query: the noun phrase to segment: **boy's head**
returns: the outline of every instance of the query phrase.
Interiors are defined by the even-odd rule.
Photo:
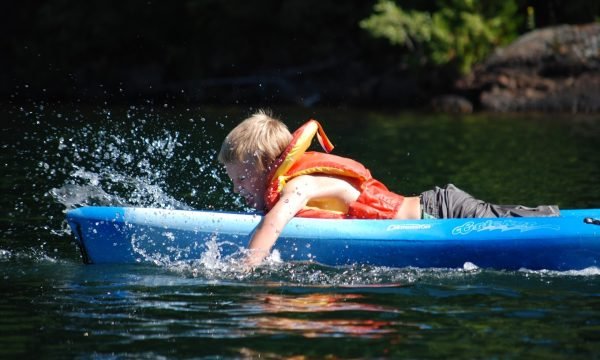
[[[279,120],[274,118],[269,111],[260,110],[259,111],[243,121],[238,125],[228,134],[224,140],[217,158],[221,163],[226,164],[234,162],[253,162],[256,167],[257,171],[267,172],[272,164],[286,148],[292,140],[292,136],[286,125]]]
[[[267,112],[261,110],[256,113],[236,126],[225,138],[218,155],[218,160],[225,165],[226,170],[233,183],[235,192],[241,194],[249,205],[260,210],[264,207],[263,197],[266,186],[267,176],[271,166],[292,140],[292,136],[286,126]]]

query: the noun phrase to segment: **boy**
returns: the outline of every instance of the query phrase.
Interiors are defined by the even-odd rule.
[[[362,164],[350,159],[328,154],[333,148],[318,122],[310,120],[292,134],[283,123],[264,111],[260,111],[239,124],[226,136],[218,156],[234,186],[234,192],[239,193],[251,207],[267,212],[249,243],[248,265],[257,265],[266,257],[286,224],[295,216],[329,218],[400,219],[533,216],[559,216],[557,206],[541,206],[534,208],[490,204],[476,199],[452,185],[424,192],[420,196],[406,197],[391,192],[380,182],[372,178],[370,172]],[[306,151],[315,135],[327,153]]]

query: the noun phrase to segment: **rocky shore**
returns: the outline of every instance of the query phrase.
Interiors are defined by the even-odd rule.
[[[456,85],[456,92],[462,95],[437,98],[432,104],[440,108],[452,111],[467,112],[474,107],[497,112],[528,111],[584,113],[600,112],[600,23],[582,25],[565,25],[535,30],[524,35],[508,46],[497,51],[467,76],[459,80]]]

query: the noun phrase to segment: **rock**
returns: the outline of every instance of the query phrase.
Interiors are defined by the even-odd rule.
[[[431,108],[435,111],[450,113],[466,114],[473,112],[473,106],[471,102],[465,98],[461,96],[455,95],[444,95],[438,96],[432,99],[431,104]]]
[[[600,112],[600,24],[595,23],[584,25],[564,25],[536,30],[524,35],[505,48],[497,50],[487,61],[457,83],[457,88],[462,91],[469,90],[478,92],[481,106],[485,109],[495,111],[542,111],[565,112]]]

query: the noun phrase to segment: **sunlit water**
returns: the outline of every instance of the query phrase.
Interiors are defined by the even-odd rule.
[[[520,270],[511,272],[483,269],[468,263],[461,269],[432,269],[368,267],[360,264],[337,268],[308,263],[284,263],[275,257],[252,273],[241,272],[235,259],[221,257],[216,246],[207,246],[200,259],[190,262],[155,261],[152,265],[122,266],[84,265],[64,219],[65,210],[85,205],[124,205],[184,209],[248,210],[230,190],[230,184],[215,158],[221,140],[233,125],[253,110],[247,108],[213,109],[153,102],[131,105],[80,106],[31,101],[25,104],[7,104],[2,109],[2,239],[0,243],[0,356],[79,358],[280,358],[299,356],[314,358],[446,358],[597,358],[600,354],[600,269],[594,268],[561,272]],[[555,203],[564,208],[600,207],[600,119],[596,116],[574,117],[473,115],[467,117],[330,109],[278,109],[293,128],[311,116],[321,120],[338,153],[360,158],[378,177],[399,193],[414,194],[451,181],[478,196],[495,202],[535,204]],[[218,235],[207,243],[219,244]]]

